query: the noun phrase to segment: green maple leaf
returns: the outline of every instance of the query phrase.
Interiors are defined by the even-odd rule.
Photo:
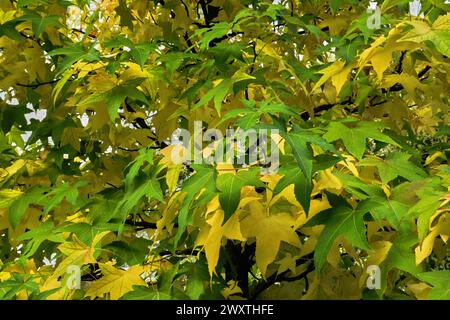
[[[360,204],[357,208],[352,208],[344,199],[329,193],[328,192],[327,196],[332,208],[321,212],[310,220],[305,226],[326,225],[319,237],[314,254],[314,262],[316,269],[320,272],[325,264],[329,251],[338,236],[343,236],[357,247],[366,250],[370,250],[366,237],[366,229],[363,218],[365,214],[370,210],[370,206],[365,203]]]
[[[119,4],[115,9],[117,13],[120,17],[120,22],[122,26],[126,26],[131,30],[133,30],[133,22],[132,24],[133,17],[131,13],[130,9],[127,8],[126,4],[126,0],[119,0]]]
[[[156,49],[156,45],[151,43],[142,43],[132,47],[130,53],[134,60],[140,65],[141,69],[143,69],[144,65],[147,60],[150,53]]]
[[[182,192],[188,193],[187,194],[184,199],[178,214],[178,228],[174,242],[174,247],[176,247],[189,222],[189,214],[190,210],[193,205],[194,199],[200,190],[205,189],[201,197],[197,201],[203,200],[204,201],[209,201],[216,193],[216,173],[213,168],[199,165],[192,165],[191,167],[197,172],[183,182],[182,188]]]
[[[119,107],[127,97],[129,97],[142,102],[148,104],[148,101],[144,94],[134,86],[126,85],[128,86],[118,86],[106,92],[101,93],[92,95],[80,102],[80,105],[94,104],[103,101],[107,102],[108,115],[109,114],[111,121],[113,121],[117,115]]]
[[[303,172],[298,167],[288,168],[289,169],[282,168],[279,173],[284,175],[277,184],[274,190],[273,189],[274,194],[278,194],[289,185],[294,184],[294,191],[296,198],[302,206],[305,212],[308,213],[310,205],[310,198],[312,190],[312,184],[306,178]]]
[[[63,25],[59,22],[59,21],[61,17],[56,15],[41,16],[37,14],[33,13],[30,13],[16,19],[19,21],[31,21],[32,25],[32,30],[34,34],[36,37],[40,37],[40,36],[47,26],[57,26],[59,27]]]
[[[34,203],[38,203],[41,198],[42,198],[44,190],[40,187],[34,187],[11,203],[10,207],[8,209],[8,213],[9,221],[14,229],[20,223],[27,211],[29,204]]]
[[[354,176],[349,174],[343,173],[337,170],[334,170],[333,173],[341,182],[345,190],[353,195],[357,198],[363,200],[376,196],[383,196],[384,194],[382,190],[379,186],[365,183],[358,178]]]
[[[193,106],[192,110],[194,110],[206,104],[212,99],[214,99],[214,107],[220,116],[222,102],[228,93],[232,88],[232,83],[231,79],[222,79],[222,81],[215,87],[210,90],[197,102],[195,106]]]
[[[133,180],[137,175],[139,171],[143,164],[147,163],[148,165],[152,165],[153,163],[153,156],[154,150],[152,149],[139,149],[139,155],[125,168],[129,170],[128,171],[125,178],[125,186],[127,189],[131,188]]]
[[[381,270],[381,287],[379,292],[382,296],[386,289],[388,272],[394,268],[407,272],[413,275],[421,272],[422,268],[416,265],[415,255],[412,247],[418,243],[417,235],[411,232],[409,223],[404,220],[399,227],[399,236],[393,243],[385,259],[380,266]]]
[[[148,177],[147,175],[143,174],[138,176],[133,180],[132,187],[130,186],[127,190],[122,200],[118,204],[114,212],[114,215],[119,215],[124,222],[131,211],[139,202],[144,196],[148,197],[150,199],[155,199],[161,202],[164,202],[164,197],[159,183],[155,176]],[[122,226],[119,231],[122,231],[123,225]]]
[[[33,256],[43,242],[47,240],[49,241],[61,243],[65,240],[62,234],[57,234],[53,232],[55,228],[52,221],[44,221],[40,226],[25,233],[17,237],[16,240],[21,241],[30,240],[25,246],[23,250],[23,257],[29,257]]]
[[[77,43],[66,47],[55,49],[49,52],[49,56],[56,56],[60,55],[65,56],[62,62],[58,64],[57,74],[61,74],[61,73],[69,68],[74,62],[83,60],[89,62],[96,61],[100,60],[100,56],[98,51],[92,45],[86,52],[86,50],[81,43]],[[72,74],[70,73],[67,75],[69,76]]]
[[[419,279],[428,283],[432,285],[433,288],[428,295],[428,299],[437,300],[450,300],[450,270],[442,270],[440,271],[436,271],[421,273],[416,275]]]
[[[366,122],[362,121],[357,123],[353,127],[349,127],[340,122],[330,122],[327,133],[322,136],[328,141],[331,142],[341,139],[348,151],[358,159],[361,160],[366,148],[366,140],[369,138],[391,144],[397,145],[397,143],[387,136],[381,133],[381,130],[387,127],[382,124],[377,122]]]
[[[410,181],[418,180],[426,177],[426,172],[420,168],[416,166],[410,161],[407,160],[412,156],[405,153],[397,152],[389,154],[385,160],[379,158],[373,157],[368,157],[362,160],[358,165],[365,166],[376,166],[378,170],[381,180],[386,184],[399,176],[400,176]]]
[[[133,291],[131,291],[127,293],[120,298],[120,300],[175,300],[176,298],[166,293],[157,290],[157,289],[142,287],[144,286],[135,286],[137,285],[133,286]]]
[[[259,171],[259,168],[254,168],[247,171],[240,171],[235,174],[222,174],[217,177],[217,187],[220,191],[219,195],[219,199],[221,206],[224,211],[225,215],[224,221],[228,220],[238,207],[240,199],[240,191],[243,186],[247,186],[264,187],[264,185],[257,175]]]
[[[403,218],[407,217],[410,204],[404,203],[396,200],[392,198],[388,199],[384,197],[376,196],[370,199],[370,201],[374,207],[371,212],[375,219],[382,225],[381,219],[385,219],[394,227],[397,229]]]

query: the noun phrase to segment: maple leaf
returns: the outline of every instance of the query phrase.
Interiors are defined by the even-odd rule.
[[[356,208],[352,208],[345,200],[328,193],[328,199],[332,207],[331,208],[321,212],[312,218],[305,226],[311,226],[323,224],[325,227],[319,237],[314,254],[314,263],[318,271],[321,271],[326,261],[326,259],[331,247],[338,236],[343,236],[354,245],[365,250],[370,250],[365,233],[364,216],[370,209],[361,204]]]
[[[290,244],[294,246],[300,247],[300,240],[291,226],[294,224],[292,218],[289,214],[283,213],[272,215],[267,215],[263,212],[259,212],[252,211],[252,215],[245,219],[241,223],[241,229],[243,234],[246,238],[255,237],[256,239],[256,262],[263,276],[266,276],[267,266],[274,261],[278,253],[282,241]]]
[[[103,297],[105,293],[109,293],[111,299],[116,300],[132,290],[134,285],[139,285],[144,286],[146,285],[145,281],[141,278],[141,274],[147,269],[143,266],[132,266],[125,270],[119,269],[109,264],[103,263],[99,264],[103,277],[93,283],[86,292],[86,296],[94,298],[97,297]]]
[[[341,139],[349,152],[359,159],[362,159],[366,146],[366,140],[369,138],[391,144],[396,145],[398,144],[388,136],[381,133],[381,130],[387,127],[381,123],[369,122],[362,122],[364,121],[356,123],[353,127],[349,127],[340,122],[330,122],[327,133],[322,136],[330,142]]]
[[[376,166],[382,181],[386,184],[397,177],[400,176],[409,180],[412,181],[424,178],[426,174],[423,170],[416,166],[408,160],[411,156],[404,153],[396,152],[388,155],[385,160],[373,157],[369,157],[362,160],[360,163],[361,166],[367,166],[369,165]]]

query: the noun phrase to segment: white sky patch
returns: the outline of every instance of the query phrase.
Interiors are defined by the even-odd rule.
[[[56,265],[57,260],[56,257],[56,253],[52,253],[50,257],[51,258],[44,257],[43,262],[46,266],[52,266],[54,268]]]
[[[31,119],[35,119],[41,122],[42,121],[44,120],[47,115],[47,109],[40,109],[34,110],[33,105],[29,103],[28,102],[27,107],[33,111],[24,115],[27,122],[28,125],[31,124]]]
[[[24,142],[27,143],[32,134],[32,131],[25,131],[22,135],[21,133],[21,137]]]
[[[79,117],[80,121],[83,127],[86,127],[88,125],[89,121],[89,116],[85,113],[84,113],[80,116]]]

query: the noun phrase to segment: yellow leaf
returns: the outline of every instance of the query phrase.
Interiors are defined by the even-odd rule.
[[[292,256],[290,253],[286,253],[286,256],[276,263],[279,264],[278,273],[281,273],[287,270],[289,270],[294,273],[295,273],[296,269],[296,257]]]
[[[333,64],[320,71],[323,75],[315,85],[311,91],[312,92],[316,91],[320,86],[321,86],[329,79],[333,76],[336,75],[341,72],[344,68],[345,62],[344,62],[340,60],[336,60]],[[340,83],[340,80],[335,82]]]
[[[228,239],[233,240],[245,241],[247,239],[242,235],[241,231],[239,219],[239,215],[237,214],[233,214],[227,221],[223,227],[223,236]]]
[[[9,206],[9,204],[13,202],[16,198],[23,194],[24,193],[18,190],[8,189],[1,189],[0,192],[0,208],[4,208]]]
[[[336,95],[338,96],[342,88],[345,84],[347,82],[348,76],[352,69],[355,67],[356,63],[352,63],[344,68],[339,72],[331,77],[332,83],[334,87],[335,85],[336,91]]]
[[[58,97],[62,89],[67,82],[69,80],[73,73],[73,70],[71,69],[67,69],[69,70],[65,71],[63,77],[58,81],[53,89],[51,94],[53,97],[53,102],[56,103]]]
[[[403,73],[399,75],[398,74],[394,74],[386,76],[383,81],[381,87],[384,88],[389,88],[393,86],[397,83],[399,83],[405,88],[408,93],[413,94],[415,93],[416,88],[418,88],[424,90],[424,85],[415,77],[411,75],[404,73]]]
[[[300,204],[296,198],[294,190],[294,184],[290,185],[284,189],[270,200],[269,206],[272,206],[278,201],[282,198],[286,199],[288,202],[295,206],[299,208],[301,208]]]
[[[251,215],[245,218],[241,223],[242,234],[247,238],[256,237],[256,262],[263,276],[265,277],[268,265],[274,261],[278,253],[281,241],[283,241],[297,247],[301,246],[299,239],[292,227],[294,220],[290,214],[284,213],[273,215],[268,215],[262,210],[255,209],[257,210],[252,210]]]
[[[172,194],[175,190],[178,184],[179,176],[180,172],[184,165],[180,164],[175,164],[172,160],[171,153],[174,147],[175,146],[171,145],[161,150],[161,154],[164,156],[160,163],[165,165],[167,167],[166,180],[167,186],[168,184],[169,193]]]
[[[242,293],[242,291],[235,280],[229,280],[227,284],[228,286],[224,289],[221,292],[225,299],[229,299],[230,297],[231,296],[237,294]]]
[[[145,286],[146,282],[141,278],[141,274],[145,272],[146,268],[143,266],[136,265],[124,270],[116,268],[110,264],[100,263],[99,265],[103,275],[103,277],[92,283],[85,295],[93,298],[98,297],[103,297],[104,294],[109,293],[112,300],[117,300],[126,293],[132,290],[133,285],[140,285]]]
[[[206,258],[207,257],[209,274],[212,276],[213,274],[219,258],[221,243],[223,233],[223,229],[221,226],[223,219],[224,215],[222,210],[217,210],[213,216],[209,219],[207,221],[208,224],[211,225],[211,229],[209,231],[208,236],[204,245]]]
[[[439,157],[441,157],[441,156],[445,158],[445,155],[440,151],[436,151],[436,152],[426,158],[425,165],[427,166],[429,165],[435,160]]]
[[[428,295],[432,288],[432,287],[425,283],[414,283],[410,284],[407,284],[407,288],[412,291],[412,292],[416,297],[419,300],[428,300]]]
[[[16,173],[26,164],[26,161],[21,159],[17,160],[13,163],[13,164],[6,168],[5,169],[1,168],[0,169],[0,186],[3,185],[4,182]]]
[[[373,250],[370,252],[368,257],[365,263],[366,266],[375,265],[380,265],[385,259],[389,251],[392,246],[392,243],[388,241],[375,241],[377,242],[372,242],[370,245]],[[361,288],[364,284],[365,285],[368,274],[365,273],[360,277],[359,282]]]
[[[319,172],[317,182],[315,185],[315,190],[320,191],[325,189],[329,190],[330,189],[341,190],[343,185],[340,180],[332,173],[332,169],[326,169],[324,170]]]
[[[437,225],[431,228],[430,233],[423,239],[422,243],[418,245],[415,249],[416,265],[418,265],[428,257],[432,253],[434,244],[436,237],[440,235],[442,239],[444,235],[445,236],[450,236],[450,219],[446,216],[442,216]]]
[[[255,77],[250,75],[246,73],[241,70],[239,70],[235,73],[234,73],[231,79],[233,80],[233,83],[240,81],[252,79],[256,79]]]
[[[362,52],[359,57],[359,61],[360,69],[363,67],[372,56],[377,48],[383,43],[386,41],[386,37],[383,35],[379,37],[371,44],[371,46]]]
[[[83,132],[83,128],[76,128],[70,127],[64,129],[63,134],[61,140],[61,145],[65,146],[63,145],[69,144],[75,149],[79,151],[80,149],[80,136],[81,136]]]
[[[391,62],[393,49],[392,47],[385,47],[383,48],[377,48],[376,52],[371,59],[371,62],[374,69],[377,74],[377,77],[379,81],[381,81],[384,71],[387,69]]]
[[[72,265],[81,266],[88,263],[96,263],[96,259],[94,257],[95,248],[98,242],[106,235],[111,231],[105,231],[96,235],[93,240],[91,247],[87,246],[82,242],[74,235],[73,236],[74,241],[61,244],[57,247],[61,252],[67,256],[58,266],[52,276],[56,278],[66,273],[68,267]]]

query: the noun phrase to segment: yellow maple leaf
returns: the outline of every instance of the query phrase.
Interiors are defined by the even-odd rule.
[[[251,215],[245,218],[241,223],[241,229],[244,236],[248,238],[255,237],[256,239],[256,262],[263,276],[265,276],[268,265],[274,261],[278,253],[281,241],[283,241],[297,247],[301,246],[299,239],[292,227],[295,221],[291,215],[286,213],[282,213],[274,215],[268,215],[266,210],[255,208],[251,211]]]
[[[81,266],[88,263],[94,263],[97,261],[94,257],[95,248],[97,244],[106,234],[110,233],[110,231],[105,231],[100,233],[95,236],[90,247],[85,244],[78,239],[75,235],[73,237],[74,241],[61,244],[57,247],[61,252],[67,256],[58,266],[52,276],[56,278],[66,273],[68,267],[72,265]]]
[[[86,293],[86,297],[103,297],[104,294],[109,293],[112,300],[116,300],[123,296],[126,293],[132,290],[133,285],[140,285],[145,286],[146,282],[141,278],[141,274],[146,271],[146,267],[137,265],[131,267],[126,270],[116,268],[110,264],[100,263],[99,266],[104,276],[98,280],[92,283]]]
[[[431,231],[415,249],[416,265],[418,265],[428,257],[432,253],[434,245],[435,239],[440,235],[442,239],[448,239],[448,236],[450,236],[450,219],[446,216],[442,216],[437,225],[431,228]]]

